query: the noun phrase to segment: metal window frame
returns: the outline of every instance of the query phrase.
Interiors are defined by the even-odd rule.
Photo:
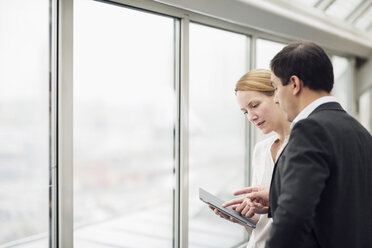
[[[348,76],[348,82],[351,83],[347,85],[348,96],[347,99],[347,104],[346,111],[352,115],[353,116],[357,116],[358,114],[358,108],[357,110],[358,102],[357,90],[356,77],[356,60],[354,57],[346,56],[329,52],[328,55],[332,62],[334,56],[345,58],[348,62],[347,74]]]
[[[174,247],[188,247],[188,218],[189,176],[189,165],[188,161],[189,151],[189,139],[188,135],[189,125],[189,41],[189,20],[187,15],[178,22],[179,26],[176,34],[176,38],[175,42],[179,48],[176,54],[176,61],[175,66],[177,71],[176,76],[177,114],[176,139],[176,160],[175,171],[176,173],[175,200],[174,233]]]
[[[49,246],[55,248],[69,248],[73,247],[73,149],[73,44],[73,0],[50,0],[51,8],[51,40],[50,44],[51,58],[50,98],[51,110],[50,115],[51,149],[51,168],[50,172],[51,184],[51,197],[50,201],[51,207],[50,233]]]
[[[364,0],[347,16],[346,21],[352,24],[355,24],[358,19],[372,6],[372,0]]]
[[[245,176],[245,180],[244,182],[246,186],[251,185],[252,169],[252,157],[255,140],[254,133],[254,128],[251,123],[246,117],[245,120],[245,170],[244,172]],[[256,67],[256,44],[257,36],[252,36],[251,35],[249,39],[247,35],[247,43],[246,47],[249,49],[246,53],[247,59],[246,57],[247,65],[247,71],[249,71]],[[244,235],[244,241],[249,240],[249,236],[247,232],[245,232]]]
[[[58,70],[57,65],[57,32],[58,28],[57,25],[58,21],[57,14],[57,2],[54,0],[49,0],[49,29],[50,33],[49,50],[50,59],[49,64],[50,68],[49,89],[49,97],[50,101],[49,112],[49,130],[50,134],[49,141],[49,157],[50,161],[49,174],[49,200],[50,204],[49,213],[49,247],[57,247],[58,232],[57,215],[58,210],[57,203],[57,185],[58,187],[57,172],[57,115],[56,108],[57,92],[56,88],[57,84],[57,75]]]
[[[252,170],[251,158],[252,158],[254,148],[254,144],[256,144],[257,140],[256,130],[255,129],[248,119],[246,119],[248,145],[247,149],[249,154],[248,166],[247,170],[249,178],[247,180],[247,185],[251,185],[251,176],[253,171]],[[251,68],[248,69],[258,68],[257,67],[257,40],[260,38],[256,35],[254,35],[253,37],[252,35],[251,46]]]
[[[350,87],[349,85],[351,91],[350,96],[350,112],[352,116],[357,116],[358,112],[357,111],[357,93],[356,74],[356,59],[352,57],[351,59],[350,57],[348,58],[349,62],[349,71],[350,69],[349,79],[351,83]]]
[[[364,94],[368,94],[369,100],[368,98],[369,104],[370,109],[372,109],[372,88],[370,85],[363,90],[363,93],[360,94],[356,100],[357,102],[358,111],[357,109],[358,115],[358,120],[361,121],[360,119],[362,114],[361,111],[361,107],[360,109],[361,103],[361,98]],[[370,114],[369,112],[369,117],[367,121],[367,125],[365,126],[367,130],[371,133],[372,133],[372,111]]]
[[[323,11],[327,11],[325,10],[327,9],[337,0],[320,0],[319,2],[315,4],[315,7]]]

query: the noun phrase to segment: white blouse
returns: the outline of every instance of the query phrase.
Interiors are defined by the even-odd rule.
[[[278,139],[277,134],[269,137],[264,140],[257,143],[254,148],[252,160],[252,178],[251,185],[254,186],[258,185],[265,186],[270,186],[274,166],[274,162],[271,155],[271,147],[276,140]],[[258,215],[259,217],[257,224],[255,229],[253,229],[248,243],[247,248],[264,248],[269,235],[271,229],[272,219],[267,217],[267,213],[262,215]],[[275,161],[277,160],[286,145],[288,141],[289,136],[287,136],[284,141],[277,153]]]

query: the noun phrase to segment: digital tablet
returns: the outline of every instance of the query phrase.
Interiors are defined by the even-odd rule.
[[[224,202],[224,201],[215,196],[201,188],[199,188],[199,199],[207,204],[212,206],[220,211],[225,214],[233,218],[237,221],[252,228],[256,227],[254,220],[250,218],[247,218],[243,216],[239,213],[232,209],[231,206],[227,207],[221,207]]]

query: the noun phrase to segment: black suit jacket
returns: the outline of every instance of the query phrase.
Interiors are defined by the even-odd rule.
[[[301,120],[293,127],[287,146],[275,165],[270,190],[270,212],[273,218],[272,230],[266,245],[267,248],[308,248],[312,247],[333,248],[372,248],[372,138],[369,132],[343,110],[339,104],[334,102],[321,105],[312,112],[308,118]]]

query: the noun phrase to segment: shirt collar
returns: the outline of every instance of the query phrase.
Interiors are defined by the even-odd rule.
[[[303,119],[305,119],[319,106],[325,103],[332,102],[338,102],[336,98],[333,96],[325,96],[320,98],[319,98],[314,101],[305,107],[295,118],[292,122],[290,128],[291,126],[291,130],[295,124],[299,121]]]

